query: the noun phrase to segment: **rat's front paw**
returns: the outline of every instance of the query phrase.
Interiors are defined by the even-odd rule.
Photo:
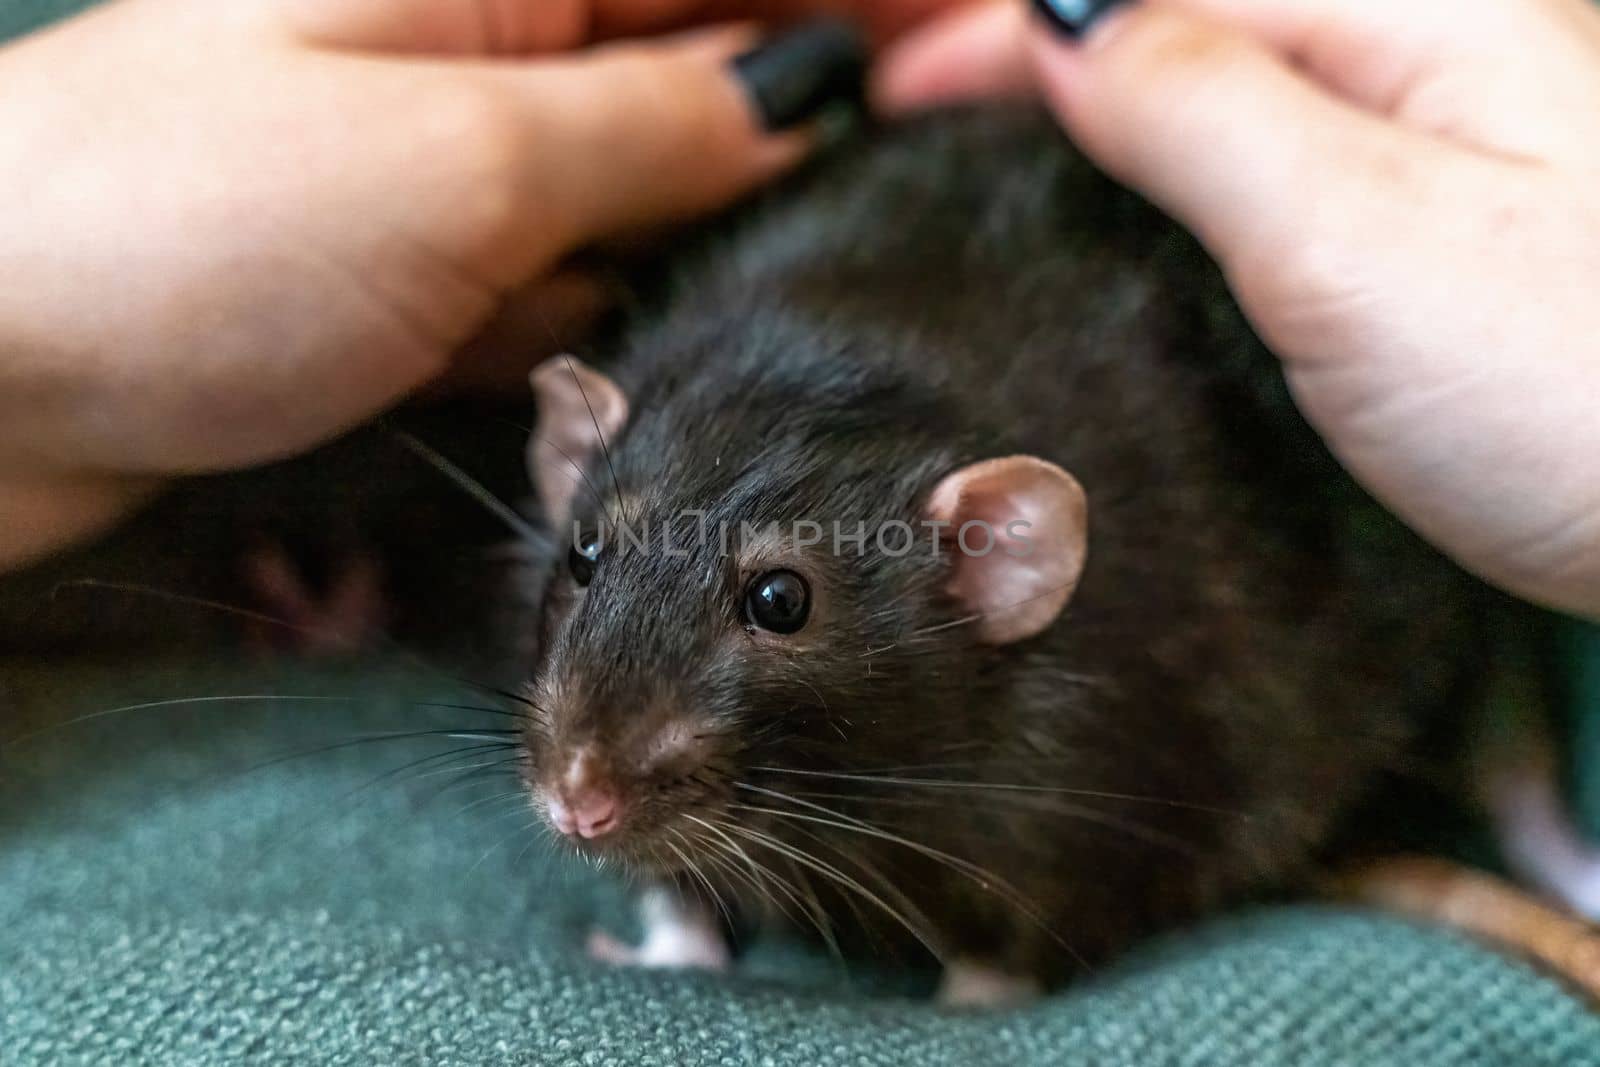
[[[958,1010],[991,1010],[1023,1006],[1042,995],[1041,985],[1033,978],[1009,973],[969,960],[953,960],[944,969],[936,998],[940,1007]]]
[[[261,634],[262,643],[270,646],[287,634],[293,651],[303,656],[334,658],[368,650],[382,642],[387,613],[382,570],[375,558],[360,554],[341,563],[323,589],[315,587],[281,544],[269,543],[248,554],[244,562],[245,581],[264,612],[277,627],[273,632]]]
[[[641,903],[645,935],[639,946],[630,946],[600,930],[591,932],[587,944],[588,954],[597,961],[619,966],[654,968],[687,968],[719,972],[727,970],[731,962],[731,955],[726,941],[714,918],[703,910],[686,904],[668,891],[658,890],[646,894]]]
[[[616,966],[630,967],[704,970],[718,972],[725,971],[730,963],[730,953],[721,938],[649,936],[638,946],[629,945],[601,930],[591,931],[586,946],[588,955],[596,961]]]

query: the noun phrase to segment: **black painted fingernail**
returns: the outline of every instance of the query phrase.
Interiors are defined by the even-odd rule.
[[[746,86],[759,113],[765,130],[774,131],[786,129],[813,117],[829,105],[839,103],[859,106],[864,102],[868,51],[862,34],[850,23],[838,20],[818,20],[794,29],[733,60],[733,70]]]
[[[1072,39],[1078,39],[1089,30],[1091,26],[1110,10],[1123,4],[1126,0],[1032,0],[1033,6],[1056,31]]]

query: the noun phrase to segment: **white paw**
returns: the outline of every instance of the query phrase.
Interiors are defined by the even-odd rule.
[[[936,998],[937,1003],[943,1008],[973,1010],[991,1010],[1023,1006],[1042,995],[1041,985],[1033,978],[1008,973],[971,961],[955,960],[945,966]]]
[[[587,944],[588,954],[595,960],[616,966],[724,971],[731,965],[731,953],[714,917],[702,910],[679,900],[667,890],[648,892],[642,900],[641,912],[644,923],[644,938],[638,946],[630,946],[602,931],[592,931]]]

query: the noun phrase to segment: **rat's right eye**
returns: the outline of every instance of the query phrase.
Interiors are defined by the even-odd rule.
[[[598,534],[592,531],[584,531],[575,541],[569,552],[568,565],[575,582],[581,586],[587,586],[592,579],[598,557],[603,546]]]
[[[765,630],[784,635],[793,634],[805,626],[810,610],[810,590],[805,580],[793,571],[779,570],[766,573],[756,578],[747,589],[744,610],[750,623]]]

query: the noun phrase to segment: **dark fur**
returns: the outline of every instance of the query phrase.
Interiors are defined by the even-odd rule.
[[[1243,893],[1292,880],[1433,715],[1463,697],[1480,655],[1481,591],[1357,492],[1294,413],[1277,371],[1228,301],[1217,272],[1186,235],[1093,170],[1031,111],[934,117],[845,151],[756,210],[683,272],[660,313],[629,334],[611,371],[632,401],[632,420],[609,450],[627,519],[652,525],[686,509],[705,509],[710,523],[916,520],[939,477],[972,460],[1027,451],[1063,465],[1087,488],[1091,514],[1088,570],[1061,620],[1039,637],[1008,647],[982,647],[961,624],[918,635],[961,614],[941,592],[947,563],[920,549],[904,559],[820,548],[785,555],[823,598],[817,617],[793,640],[752,638],[739,615],[745,582],[769,563],[702,548],[687,560],[635,552],[607,554],[586,592],[565,576],[565,531],[534,566],[546,641],[525,672],[547,699],[556,680],[567,693],[530,734],[535,776],[544,772],[552,737],[591,737],[621,753],[631,732],[691,712],[710,720],[703,767],[636,784],[630,804],[648,813],[618,850],[644,864],[683,812],[741,820],[837,866],[912,914],[941,954],[969,955],[1050,978]],[[817,802],[993,872],[991,886],[908,847],[850,831],[726,810],[728,800],[783,808],[732,784],[835,795]],[[746,848],[788,879],[807,878],[836,928],[878,942],[905,937],[874,905],[746,841]],[[1086,791],[1082,793],[958,789],[797,778],[757,767],[870,773],[910,765],[909,777]],[[610,512],[619,506],[606,460],[587,470]],[[755,907],[750,887],[708,869],[723,894]],[[582,491],[578,519],[596,523],[602,504]]]
[[[382,425],[363,427],[303,457],[244,472],[185,479],[108,536],[0,578],[0,653],[36,656],[139,656],[285,652],[301,649],[303,635],[242,612],[274,613],[272,605],[260,602],[245,573],[248,554],[270,545],[294,560],[313,593],[358,559],[373,562],[381,575],[386,602],[385,631],[393,643],[474,666],[481,650],[514,630],[517,619],[484,611],[504,585],[504,524],[464,498],[459,488],[396,440],[393,429],[409,431],[469,471],[494,494],[514,498],[525,490],[518,457],[522,409],[503,413],[479,406],[405,412]],[[197,600],[227,606],[211,610]]]

